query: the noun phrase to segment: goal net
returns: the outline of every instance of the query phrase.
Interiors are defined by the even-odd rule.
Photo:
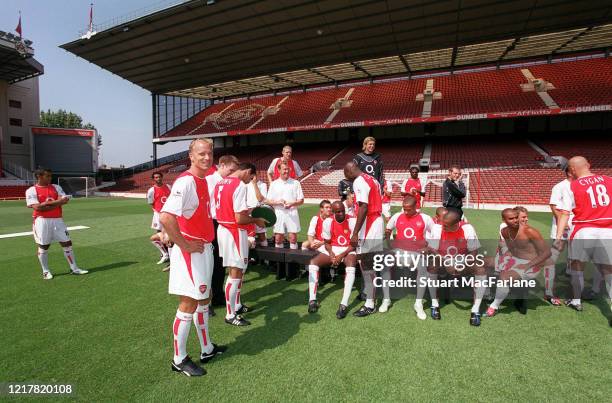
[[[61,186],[65,193],[74,197],[89,197],[92,195],[96,185],[95,183],[95,179],[91,177],[58,177],[58,185]]]

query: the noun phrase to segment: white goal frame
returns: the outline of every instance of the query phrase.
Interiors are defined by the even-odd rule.
[[[442,187],[444,182],[448,176],[448,172],[434,172],[420,173],[419,177],[425,188],[431,183],[432,185],[440,188],[440,193],[442,193]],[[466,196],[463,202],[463,208],[471,208],[475,207],[470,203],[470,173],[464,171],[462,177],[461,181],[465,184],[466,190]],[[442,201],[440,200],[438,205],[442,206]]]
[[[68,194],[70,194],[74,197],[83,197],[87,198],[91,196],[95,188],[95,179],[92,177],[88,177],[85,176],[81,177],[57,177],[57,184]],[[79,181],[79,180],[83,182],[82,186],[76,190],[68,183],[71,181]],[[63,186],[62,180],[66,184],[69,186]]]

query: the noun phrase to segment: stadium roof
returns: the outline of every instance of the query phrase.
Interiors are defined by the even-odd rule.
[[[562,0],[454,0],[450,1],[378,0],[337,0],[331,1],[285,0],[192,0],[120,24],[91,36],[62,45],[64,49],[154,93],[206,98],[217,98],[356,79],[371,79],[378,76],[413,73],[417,71],[464,66],[586,50],[612,47],[612,8],[610,2]]]
[[[24,40],[12,34],[0,31],[0,80],[6,81],[10,84],[43,74],[45,68],[33,58],[33,49],[31,48],[32,42],[28,40]]]

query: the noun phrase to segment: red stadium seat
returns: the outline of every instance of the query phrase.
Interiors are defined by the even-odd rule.
[[[288,128],[325,128],[327,121],[338,125],[369,121],[393,123],[395,119],[422,118],[424,102],[416,99],[425,89],[427,80],[433,80],[433,90],[441,95],[432,101],[431,117],[445,117],[459,115],[532,111],[545,111],[549,109],[535,91],[523,91],[522,84],[528,83],[520,68],[501,68],[501,69],[438,75],[433,77],[403,78],[385,82],[347,84],[338,88],[320,88],[277,95],[265,95],[250,99],[230,100],[210,106],[168,132],[163,137],[168,137],[250,130],[284,131]],[[612,103],[611,58],[600,58],[578,61],[533,65],[522,68],[528,69],[535,78],[540,78],[555,86],[547,92],[560,108],[572,108],[580,106],[607,105]],[[341,98],[346,100],[334,115],[332,105]]]

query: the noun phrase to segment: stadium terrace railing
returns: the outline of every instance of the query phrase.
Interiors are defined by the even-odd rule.
[[[21,179],[30,183],[34,183],[35,179],[34,175],[30,170],[9,161],[3,160],[2,163],[2,169],[7,172]]]
[[[134,175],[134,174],[148,170],[153,169],[155,166],[153,161],[149,161],[147,162],[124,168],[117,174],[113,177],[116,179]],[[186,151],[181,152],[157,159],[157,166],[163,165],[183,159],[188,156],[188,152]]]

